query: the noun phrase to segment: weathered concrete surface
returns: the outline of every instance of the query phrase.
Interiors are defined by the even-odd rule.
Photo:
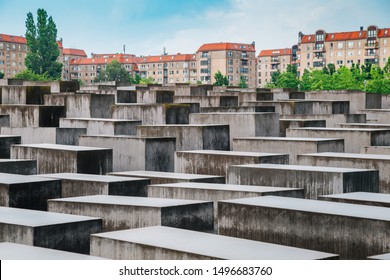
[[[103,260],[104,258],[97,257],[83,254],[74,253],[51,249],[39,247],[7,242],[2,242],[0,245],[0,259],[3,260]]]
[[[10,119],[9,115],[2,114],[4,115],[0,115],[0,128],[3,127],[9,127],[10,125]]]
[[[373,154],[386,155],[390,155],[390,146],[369,146],[365,147],[362,147],[360,151],[361,154]]]
[[[379,192],[379,173],[377,170],[367,169],[345,168],[327,167],[292,165],[264,164],[250,164],[246,165],[230,165],[227,180],[228,184],[257,185],[280,187],[305,188],[305,198],[312,199],[317,199],[318,195],[336,194],[350,192],[364,191],[369,192]]]
[[[390,130],[383,129],[349,128],[291,128],[286,130],[286,136],[288,137],[331,138],[343,138],[344,142],[345,152],[350,153],[359,153],[361,147],[368,146],[390,146]]]
[[[216,96],[175,96],[174,99],[174,103],[199,103],[201,108],[208,107],[223,107],[238,106],[239,104],[238,96],[225,96],[220,95]]]
[[[388,254],[384,254],[376,255],[368,257],[368,259],[375,260],[390,260],[390,253],[386,253]]]
[[[233,139],[233,150],[236,151],[257,152],[272,153],[287,153],[289,156],[289,164],[297,164],[297,156],[300,154],[326,152],[344,152],[344,139],[330,138],[314,138],[270,137],[252,137],[248,138],[237,138]]]
[[[326,122],[325,120],[307,119],[281,119],[279,120],[280,132],[280,137],[285,137],[286,135],[286,131],[288,128],[307,127],[326,127]]]
[[[126,171],[139,170],[162,171],[172,172],[174,169],[174,155],[176,138],[160,137],[150,137],[146,138],[142,137],[120,136],[94,136],[89,135],[85,136],[80,136],[80,145],[102,147],[113,148],[113,171]]]
[[[117,104],[112,107],[112,118],[118,119],[141,120],[144,125],[165,124],[188,124],[191,105],[187,104]]]
[[[110,231],[142,227],[159,225],[175,227],[196,230],[213,230],[213,203],[209,201],[186,200],[172,199],[164,199],[140,197],[120,196],[94,195],[96,196],[88,196],[48,200],[49,211],[54,212],[101,217],[103,220],[103,231]]]
[[[61,181],[59,180],[45,178],[32,176],[21,175],[5,173],[0,173],[0,206],[20,208],[47,211],[47,199],[54,198],[61,198]]]
[[[11,159],[33,159],[37,160],[37,168],[38,174],[57,173],[76,173],[99,174],[105,174],[112,171],[113,160],[112,149],[66,145],[50,144],[31,144],[27,145],[13,145],[11,149]]]
[[[332,128],[333,127],[337,127],[335,126],[339,123],[366,123],[366,115],[364,114],[317,114],[313,115],[284,115],[280,116],[280,119],[314,119],[325,120],[326,122],[326,127]]]
[[[65,106],[54,106],[32,105],[0,105],[0,114],[5,114],[10,116],[10,127],[59,127],[59,120],[61,117],[65,117]]]
[[[281,115],[289,115],[302,114],[306,115],[321,114],[349,114],[349,101],[325,100],[298,100],[289,100],[267,101],[244,102],[239,105],[246,106],[275,106],[275,112]]]
[[[147,196],[147,185],[150,184],[150,180],[145,178],[136,178],[117,176],[97,175],[74,173],[56,173],[54,174],[45,174],[40,176],[43,177],[60,179],[62,183],[62,189],[61,196],[62,198],[92,195],[111,195],[134,196]]]
[[[390,175],[389,171],[390,165],[390,155],[361,154],[355,153],[320,153],[316,154],[312,154],[298,155],[297,161],[300,165],[323,166],[331,166],[349,168],[354,168],[377,169],[379,172],[379,192],[384,193],[390,193]]]
[[[190,114],[190,124],[228,124],[230,128],[230,142],[232,144],[233,138],[240,137],[270,136],[279,136],[279,115],[274,113],[200,113],[198,114]]]
[[[390,226],[390,208],[321,201],[281,197],[265,196],[266,197],[250,198],[222,201],[218,202],[219,222],[219,234],[248,239],[274,243],[308,249],[328,252],[338,254],[341,259],[364,259],[372,255],[388,252],[390,248],[390,238],[388,233]]]
[[[74,145],[78,146],[79,144],[79,136],[87,134],[87,129],[85,128],[56,128],[56,139],[55,144],[66,145]]]
[[[238,152],[234,151],[224,151],[202,150],[198,150],[194,151],[177,151],[175,154],[175,172],[195,174],[203,174],[225,176],[227,175],[229,166],[233,165],[266,163],[285,164],[289,164],[289,159],[287,154],[275,153]]]
[[[16,144],[21,144],[21,138],[20,136],[12,135],[8,135],[0,134],[0,159],[9,159],[10,157],[10,151],[11,145]]]
[[[355,192],[351,193],[340,194],[320,196],[317,198],[320,200],[338,202],[347,203],[376,206],[382,207],[386,207],[390,208],[390,194],[377,193],[361,192]]]
[[[230,150],[229,135],[229,125],[203,125],[159,125],[137,126],[137,135],[141,137],[176,137],[176,150],[180,151],[189,150]]]
[[[257,95],[257,101],[275,101],[280,100],[299,99],[305,99],[305,92],[293,91],[275,91],[271,92],[262,92]]]
[[[185,84],[187,85],[176,85],[174,91],[175,89],[175,96],[207,96],[207,94],[209,90],[213,90],[214,85],[191,85]]]
[[[100,233],[102,229],[102,220],[98,218],[46,212],[47,211],[41,211],[21,209],[8,207],[0,207],[0,242],[9,242],[73,252],[85,254],[89,254],[90,244],[90,235],[94,233]]]
[[[229,112],[231,113],[236,112],[244,113],[255,112],[275,112],[274,107],[270,106],[271,110],[270,108],[268,111],[265,110],[266,106],[232,106],[226,107],[204,107],[200,108],[200,113],[222,113]]]
[[[371,123],[340,123],[335,125],[337,126],[335,127],[348,128],[366,128],[383,129],[390,129],[390,122],[389,124]]]
[[[27,104],[44,105],[44,94],[50,94],[51,91],[50,86],[1,86],[2,90],[1,93],[2,97],[0,98],[1,104]]]
[[[282,188],[244,185],[219,184],[201,183],[191,183],[187,182],[185,183],[164,184],[148,185],[148,197],[166,198],[175,199],[185,199],[213,201],[214,205],[214,226],[217,230],[218,213],[217,208],[217,201],[222,200],[269,195],[271,195],[304,198],[304,193],[303,189]]]
[[[0,173],[7,173],[25,175],[33,175],[37,174],[37,167],[36,160],[13,159],[12,159],[0,159]]]
[[[390,124],[390,109],[369,109],[365,110],[362,110],[358,111],[359,113],[366,114],[367,116],[367,122],[373,123]]]
[[[203,175],[198,174],[176,173],[170,172],[148,171],[126,171],[124,172],[115,172],[109,173],[109,175],[120,176],[138,177],[143,178],[147,178],[151,180],[151,184],[165,184],[170,183],[191,182],[214,183],[217,184],[225,184],[225,176]]]
[[[258,242],[250,240],[199,232],[167,227],[156,226],[143,228],[119,231],[107,233],[95,234],[91,235],[91,255],[105,257],[114,259],[133,260],[218,260],[274,260],[278,259],[282,260],[291,259],[297,260],[302,259],[306,260],[311,259],[332,259],[337,257],[337,255],[262,242]]]
[[[105,94],[51,94],[44,96],[44,100],[45,104],[50,105],[59,105],[66,106],[66,115],[61,117],[74,118],[111,118],[111,108],[115,103],[115,96],[112,94],[107,95]]]
[[[142,125],[142,121],[140,119],[139,121],[114,119],[87,118],[86,118],[60,118],[60,128],[86,128],[88,135],[96,135],[100,134],[105,135],[136,135],[137,131],[136,125]]]

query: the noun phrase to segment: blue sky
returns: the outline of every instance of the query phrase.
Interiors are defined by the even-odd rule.
[[[202,43],[217,42],[235,42],[250,43],[255,40],[257,52],[263,49],[290,47],[297,42],[298,32],[313,33],[318,29],[323,29],[328,32],[351,31],[374,24],[381,28],[390,26],[390,0],[297,0],[293,1],[277,0],[190,0],[184,1],[162,0],[112,0],[108,1],[78,0],[57,1],[53,0],[0,0],[0,33],[19,35],[24,35],[26,14],[31,11],[35,16],[37,8],[44,8],[57,24],[58,37],[63,38],[64,46],[84,49],[89,56],[91,52],[98,53],[115,53],[123,51],[123,45],[126,45],[126,52],[138,55],[159,55],[165,46],[168,53],[195,53]]]

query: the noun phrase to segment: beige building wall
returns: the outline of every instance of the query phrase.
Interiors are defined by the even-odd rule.
[[[286,71],[288,65],[292,64],[292,51],[288,48],[283,49],[279,49],[265,50],[261,51],[258,57],[257,66],[257,87],[264,87],[266,84],[271,82],[271,78],[273,73],[279,70],[282,73]]]

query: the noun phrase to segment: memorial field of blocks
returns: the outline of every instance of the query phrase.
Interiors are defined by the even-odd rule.
[[[390,110],[387,96],[351,91],[299,91],[292,89],[245,89],[207,85],[137,85],[110,83],[79,87],[79,82],[25,82],[17,80],[3,80],[0,86],[0,259],[51,259],[88,260],[107,259],[140,260],[256,260],[390,259]]]

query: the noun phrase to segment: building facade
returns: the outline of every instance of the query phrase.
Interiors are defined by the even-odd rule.
[[[390,51],[390,28],[381,29],[371,24],[365,31],[362,26],[359,31],[332,33],[327,33],[323,30],[318,30],[313,34],[305,35],[299,32],[298,45],[298,71],[302,76],[304,69],[319,69],[326,65],[331,63],[338,67],[345,66],[350,67],[354,64],[363,64],[368,63],[377,64],[383,68],[387,61]]]
[[[214,76],[219,70],[223,76],[227,76],[229,81],[229,85],[235,86],[239,85],[241,76],[247,81],[248,87],[252,88],[256,87],[256,55],[255,44],[229,43],[212,43],[208,44],[204,44],[196,51],[196,56],[198,79],[200,81],[204,84],[213,84],[215,81]]]
[[[71,75],[71,62],[81,58],[87,58],[87,56],[84,50],[77,49],[71,48],[64,48],[63,51],[63,62],[62,60],[63,66],[63,72],[62,79],[68,81],[72,80]]]
[[[175,55],[147,56],[138,58],[138,67],[139,75],[143,78],[147,78],[152,77],[156,83],[161,84],[190,83],[197,83],[197,79],[196,54],[177,54]]]
[[[274,72],[278,71],[283,72],[287,70],[287,65],[292,64],[292,48],[286,48],[284,49],[280,49],[262,50],[259,54],[257,60],[257,87],[264,87],[267,83],[271,82],[271,77]]]

